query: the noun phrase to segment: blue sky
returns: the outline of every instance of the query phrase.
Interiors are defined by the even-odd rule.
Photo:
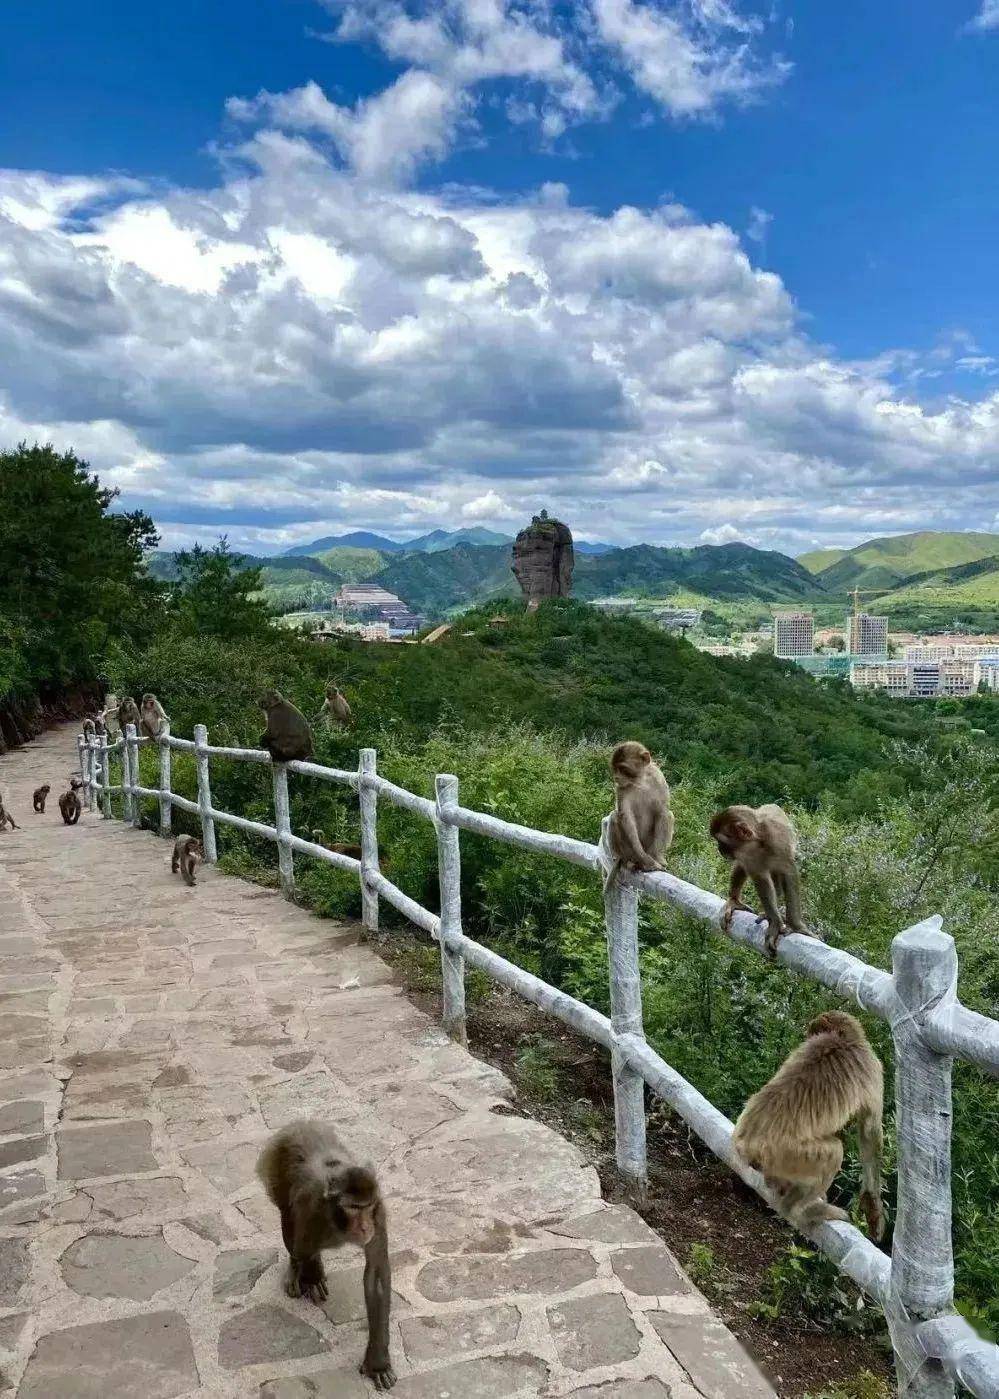
[[[0,339],[0,435],[26,431],[81,445],[101,472],[161,522],[167,543],[228,531],[243,546],[268,550],[343,527],[418,533],[435,524],[483,523],[507,530],[544,502],[589,534],[667,543],[740,537],[790,551],[912,527],[996,528],[999,388],[996,138],[999,131],[999,6],[995,1],[739,6],[726,0],[588,0],[584,6],[502,0],[272,0],[128,4],[14,0],[5,9],[0,81],[18,99],[0,133],[0,253],[15,291]]]

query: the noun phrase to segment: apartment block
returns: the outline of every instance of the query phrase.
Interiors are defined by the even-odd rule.
[[[847,615],[844,637],[847,653],[860,656],[887,657],[888,651],[888,616],[875,616],[860,612]]]
[[[777,658],[792,659],[803,656],[811,656],[814,652],[814,618],[811,614],[799,612],[795,613],[776,613],[774,620],[774,653]]]

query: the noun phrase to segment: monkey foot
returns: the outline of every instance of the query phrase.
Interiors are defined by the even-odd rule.
[[[394,1386],[397,1378],[388,1360],[382,1364],[377,1364],[370,1362],[366,1358],[359,1367],[360,1373],[371,1379],[376,1391],[386,1392]]]
[[[315,1304],[320,1305],[328,1299],[328,1288],[325,1280],[320,1280],[302,1285],[302,1295]]]

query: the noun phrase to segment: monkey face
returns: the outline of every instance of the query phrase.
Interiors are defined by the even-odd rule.
[[[266,690],[260,697],[258,701],[259,707],[265,711],[268,711],[282,702],[282,696],[275,690]]]
[[[373,1238],[376,1231],[375,1215],[380,1203],[380,1196],[376,1179],[372,1171],[367,1167],[349,1166],[344,1170],[340,1169],[341,1163],[337,1162],[331,1173],[327,1196],[330,1211],[335,1228],[342,1233],[347,1241],[363,1249]]]
[[[631,781],[638,779],[644,770],[651,762],[651,754],[645,746],[635,741],[626,741],[617,745],[613,751],[611,759],[612,772]]]

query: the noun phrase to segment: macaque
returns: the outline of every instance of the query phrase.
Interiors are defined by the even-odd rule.
[[[846,1012],[828,1011],[812,1020],[805,1041],[793,1051],[770,1081],[748,1100],[736,1124],[732,1143],[744,1161],[763,1175],[768,1186],[775,1192],[778,1211],[794,1225],[805,1228],[826,1219],[847,1220],[847,1212],[827,1202],[827,1191],[842,1165],[843,1147],[839,1135],[854,1118],[857,1124],[862,1171],[861,1203],[872,1239],[880,1240],[886,1227],[881,1198],[883,1068],[857,1019]]]
[[[84,784],[81,776],[75,775],[71,775],[69,780],[70,782],[70,789],[72,793],[78,794],[84,789]]]
[[[74,825],[78,822],[82,809],[82,805],[76,789],[72,788],[59,798],[59,806],[63,821],[68,825]]]
[[[95,716],[94,723],[96,736],[103,741],[107,739],[107,726],[103,714]]]
[[[803,922],[795,832],[785,812],[774,803],[756,809],[746,806],[731,806],[715,814],[710,822],[710,833],[723,857],[731,861],[733,866],[727,900],[722,915],[722,928],[728,932],[735,910],[751,911],[741,898],[747,878],[752,880],[764,910],[758,921],[768,923],[764,947],[770,956],[775,956],[779,938],[788,931],[816,937]],[[784,902],[786,916],[782,919],[779,902]]]
[[[174,844],[171,869],[174,874],[180,872],[185,883],[192,888],[196,886],[195,872],[197,865],[204,860],[204,848],[201,840],[193,835],[183,834],[177,837]]]
[[[313,756],[313,744],[311,730],[305,716],[276,690],[267,690],[261,697],[259,703],[267,717],[266,730],[259,740],[259,746],[270,752],[273,759],[280,762],[309,759]]]
[[[93,719],[89,718],[84,720],[82,728],[84,739],[89,743],[95,739],[96,735],[95,723]]]
[[[320,1251],[353,1243],[365,1253],[363,1287],[368,1326],[368,1343],[359,1371],[372,1380],[376,1391],[388,1391],[396,1381],[389,1354],[389,1321],[391,1298],[391,1279],[385,1208],[373,1167],[358,1162],[330,1125],[314,1120],[296,1120],[277,1132],[264,1147],[256,1168],[271,1201],[279,1208],[283,1241],[290,1257],[285,1289],[290,1298],[305,1297],[320,1306],[329,1295]]]
[[[324,691],[326,696],[318,717],[319,720],[326,720],[331,723],[335,720],[343,726],[348,728],[352,723],[352,713],[350,705],[336,684],[329,680]]]
[[[0,793],[0,833],[3,833],[8,823],[12,830],[19,829],[12,816],[6,808],[2,793]]]
[[[143,695],[141,710],[141,729],[150,739],[156,739],[162,735],[169,732],[170,721],[155,695],[150,692]]]
[[[330,843],[325,837],[324,832],[316,827],[311,833],[313,842],[333,852],[345,855],[357,860],[362,859],[362,851],[360,845],[349,843]]]
[[[626,741],[616,745],[611,757],[611,771],[615,789],[615,808],[608,821],[607,842],[613,863],[604,880],[604,891],[608,889],[622,867],[649,872],[663,869],[662,857],[671,844],[674,828],[674,818],[670,808],[670,791],[662,772],[645,746],[635,741]]]
[[[51,789],[50,785],[43,785],[34,791],[33,796],[33,808],[36,813],[44,814],[46,801],[48,795]]]
[[[126,696],[121,702],[118,707],[117,715],[119,727],[122,735],[126,733],[127,725],[131,724],[135,726],[137,734],[141,728],[141,715],[138,707],[132,697]]]

